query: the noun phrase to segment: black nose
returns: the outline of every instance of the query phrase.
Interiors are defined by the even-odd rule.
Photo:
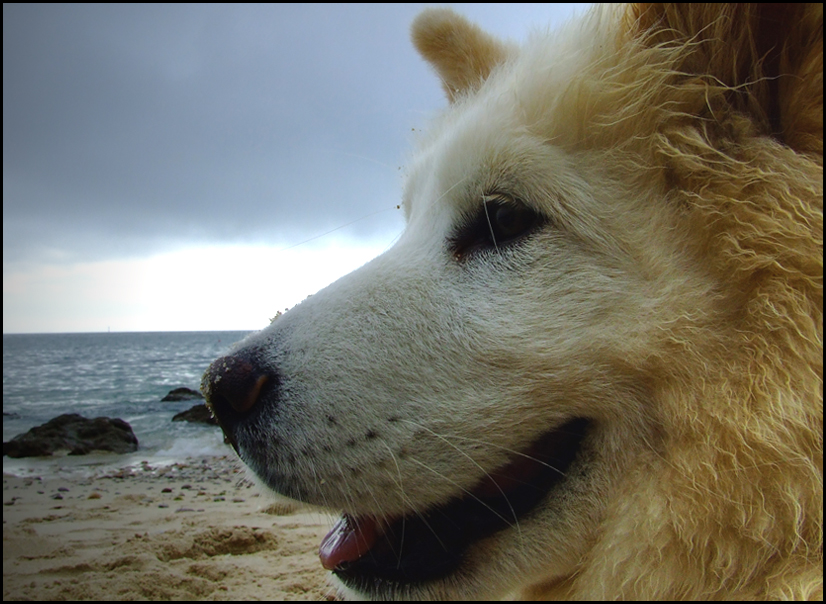
[[[268,392],[276,385],[277,379],[274,373],[266,371],[257,360],[254,351],[242,350],[235,354],[219,358],[211,364],[202,378],[201,389],[205,396],[207,405],[220,424],[227,439],[238,452],[237,431],[242,421],[251,414],[264,392]]]

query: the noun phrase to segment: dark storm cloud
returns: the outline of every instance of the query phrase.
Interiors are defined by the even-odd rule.
[[[404,86],[400,73],[425,71],[407,48],[406,31],[414,9],[272,6],[135,6],[5,5],[4,18],[4,257],[44,243],[53,248],[79,249],[91,240],[106,244],[103,253],[117,253],[116,247],[175,236],[205,240],[252,240],[297,232],[317,232],[394,204],[398,189],[399,150],[414,108],[431,105],[414,86]],[[399,219],[388,211],[364,228],[385,228]]]
[[[3,5],[3,132],[4,262],[25,259],[88,259],[151,252],[178,242],[295,242],[379,210],[386,210],[351,227],[360,235],[400,228],[399,212],[392,211],[400,192],[399,170],[412,126],[422,124],[443,101],[436,80],[410,47],[407,28],[421,5]],[[521,33],[535,15],[513,17]],[[499,13],[512,15],[516,9],[499,7]],[[496,21],[482,24],[502,33]]]

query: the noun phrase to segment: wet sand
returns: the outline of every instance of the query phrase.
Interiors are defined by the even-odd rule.
[[[3,515],[4,599],[62,600],[66,599],[119,600],[145,599],[178,600],[329,600],[334,596],[318,558],[318,546],[333,522],[329,516],[287,501],[276,501],[260,494],[260,489],[249,481],[238,460],[225,456],[191,460],[169,466],[152,466],[147,462],[121,470],[95,471],[93,476],[50,474],[19,477],[4,474]]]

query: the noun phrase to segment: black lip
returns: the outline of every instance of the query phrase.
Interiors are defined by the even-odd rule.
[[[540,461],[536,475],[527,482],[507,490],[506,495],[465,496],[419,514],[411,514],[393,522],[370,551],[357,560],[334,572],[347,586],[360,591],[389,596],[400,588],[416,583],[424,583],[442,578],[457,570],[469,545],[508,527],[537,506],[555,486],[563,481],[580,448],[590,422],[582,418],[577,418],[542,436],[531,448],[531,452],[541,451],[541,455],[531,454]]]

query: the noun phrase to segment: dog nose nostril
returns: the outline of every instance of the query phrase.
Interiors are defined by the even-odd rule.
[[[256,403],[265,385],[269,382],[270,376],[255,364],[245,359],[233,356],[227,356],[214,361],[204,377],[204,390],[208,403],[223,398],[236,413],[244,413],[250,410]]]
[[[248,379],[243,380],[240,384],[241,388],[235,388],[234,384],[228,391],[223,388],[219,388],[234,410],[240,413],[244,413],[253,407],[257,400],[262,388],[267,382],[269,378],[265,375],[261,375],[252,382],[252,375],[248,375]]]

